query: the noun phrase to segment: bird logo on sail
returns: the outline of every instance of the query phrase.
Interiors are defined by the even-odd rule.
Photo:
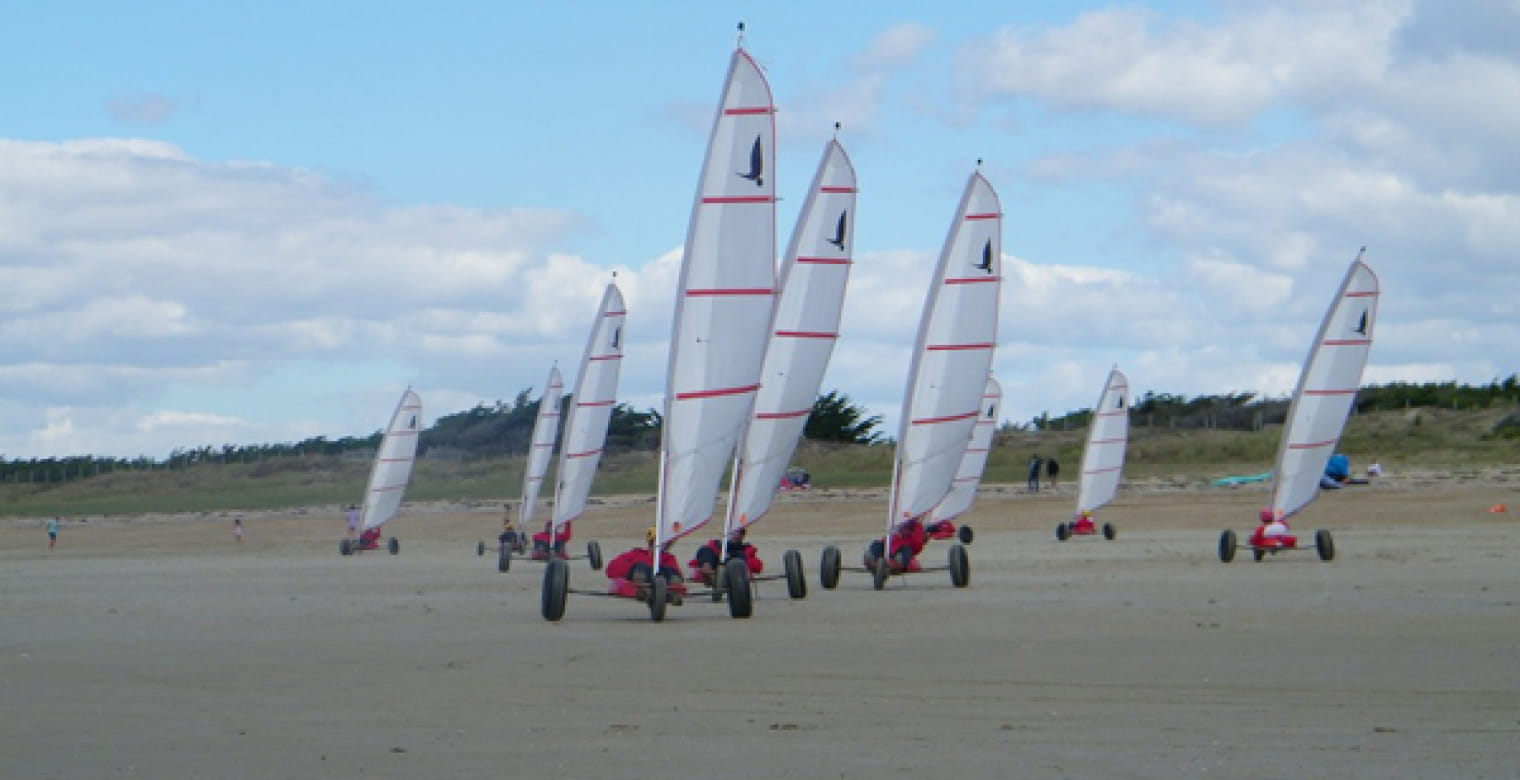
[[[610,347],[614,349],[620,348],[620,341],[621,327],[616,327],[612,333]]]
[[[1368,317],[1368,312],[1364,310],[1361,314],[1358,323],[1353,331],[1361,335],[1366,336]]]
[[[834,237],[826,239],[828,243],[832,244],[842,251],[844,248],[844,244],[847,228],[847,210],[841,212],[836,227]]]
[[[757,135],[753,144],[750,154],[750,169],[748,173],[737,173],[740,177],[754,182],[757,187],[763,186],[764,158],[761,136]]]
[[[409,429],[415,429],[417,426],[417,418],[414,414],[410,419],[406,427]]]
[[[985,416],[989,419],[993,419],[995,416],[995,411],[996,405],[991,403],[988,408]]]
[[[984,247],[982,254],[982,261],[974,266],[975,268],[986,271],[990,275],[992,272],[993,253],[990,239],[988,239]]]

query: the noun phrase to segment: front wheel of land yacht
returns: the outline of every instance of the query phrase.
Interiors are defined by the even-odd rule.
[[[737,619],[751,617],[753,612],[753,594],[747,564],[743,559],[733,558],[725,565],[723,576],[727,583],[730,616]]]
[[[349,556],[353,554],[354,550],[352,541],[348,539],[340,540],[339,547],[340,555],[345,556]]]
[[[878,591],[883,590],[890,573],[890,564],[886,555],[876,560],[875,566],[873,572],[873,588]]]
[[[1333,538],[1330,532],[1326,530],[1317,530],[1315,537],[1316,550],[1321,561],[1330,561],[1334,559],[1335,555],[1335,550]]]
[[[592,569],[598,571],[602,570],[604,561],[599,543],[594,540],[590,540],[587,545],[587,555],[588,561]]]
[[[499,549],[498,560],[498,571],[504,573],[510,571],[511,559],[512,555],[510,547],[504,545]]]
[[[668,581],[662,576],[657,575],[653,577],[649,605],[650,617],[653,622],[660,622],[664,620],[668,603]]]
[[[785,570],[788,594],[791,599],[804,599],[807,594],[807,589],[801,554],[796,550],[786,550],[783,560]]]
[[[1071,534],[1070,527],[1067,523],[1063,522],[1058,524],[1056,531],[1056,538],[1062,542],[1069,540]]]
[[[838,584],[841,566],[841,552],[836,546],[828,546],[823,549],[820,564],[820,583],[824,589],[834,589]]]
[[[948,553],[949,569],[953,586],[957,588],[966,588],[969,583],[969,560],[964,547],[957,544],[950,547]]]
[[[1235,531],[1226,529],[1222,532],[1219,538],[1218,547],[1218,555],[1220,560],[1227,563],[1232,561],[1235,555],[1237,544]]]
[[[1264,559],[1266,552],[1265,550],[1258,548],[1254,548],[1252,551],[1253,556],[1253,560],[1258,562]]]
[[[1116,536],[1116,530],[1112,523],[1104,523],[1101,528],[1103,536],[1107,540],[1114,540]]]
[[[395,555],[399,554],[399,540],[395,537],[391,537],[388,541],[388,550],[390,554]]]
[[[485,543],[482,541],[478,541],[476,549],[477,556],[483,556],[485,549]]]
[[[564,616],[568,592],[568,566],[563,560],[553,559],[545,567],[541,605],[541,614],[544,619],[553,622],[559,621]]]
[[[958,530],[957,537],[962,544],[971,544],[975,535],[969,526],[963,525]]]

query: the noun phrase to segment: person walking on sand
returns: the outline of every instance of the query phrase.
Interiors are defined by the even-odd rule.
[[[242,544],[244,529],[241,518],[235,518],[234,522],[233,531],[237,544]]]
[[[350,540],[356,537],[360,520],[360,513],[356,505],[349,504],[345,515],[347,527],[347,535]]]
[[[56,515],[47,522],[47,531],[49,538],[49,551],[55,548],[59,530],[59,518]]]
[[[1028,478],[1027,487],[1030,492],[1039,492],[1040,474],[1042,463],[1042,459],[1035,453],[1029,462],[1028,469]]]
[[[1046,471],[1048,479],[1048,487],[1052,489],[1056,488],[1058,484],[1058,475],[1060,467],[1056,458],[1053,455],[1046,460]]]

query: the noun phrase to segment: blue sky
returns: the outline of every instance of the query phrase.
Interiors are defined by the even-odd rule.
[[[176,447],[364,434],[379,427],[405,385],[420,390],[429,419],[538,386],[555,359],[571,373],[602,286],[615,269],[629,296],[630,365],[621,395],[639,408],[659,405],[670,294],[706,132],[739,19],[777,97],[782,246],[834,120],[862,184],[852,288],[829,385],[894,420],[917,306],[964,179],[978,158],[1003,199],[1008,274],[997,367],[1011,420],[1091,405],[1111,364],[1123,367],[1138,390],[1287,393],[1336,280],[1363,243],[1386,291],[1368,381],[1486,380],[1516,371],[1520,163],[1511,150],[1520,112],[1520,7],[1509,1],[1199,2],[1168,3],[738,4],[316,3],[47,3],[9,9],[0,42],[0,271],[10,282],[0,308],[0,456],[163,454]]]

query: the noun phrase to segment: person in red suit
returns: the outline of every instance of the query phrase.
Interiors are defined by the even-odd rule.
[[[891,535],[891,567],[894,572],[917,571],[921,568],[917,558],[922,551],[927,541],[927,535],[920,516],[911,518],[894,529]],[[864,567],[869,570],[874,570],[877,562],[884,553],[884,540],[878,539],[871,543],[864,558]]]
[[[755,547],[745,542],[746,529],[741,527],[730,534],[727,547],[727,558],[724,557],[724,548],[722,539],[714,539],[698,549],[688,565],[704,584],[711,586],[716,582],[717,571],[728,559],[737,558],[744,560],[751,576],[760,574],[763,570],[763,562],[759,557]]]
[[[552,520],[545,523],[543,530],[532,535],[533,549],[531,557],[536,560],[545,560],[549,558]],[[566,546],[572,535],[572,524],[568,521],[560,528],[558,533],[553,534],[553,551],[556,558],[567,559]]]
[[[653,564],[657,531],[653,526],[646,530],[646,546],[633,548],[611,559],[604,569],[612,592],[632,597],[640,596],[642,590],[648,588],[655,573]],[[670,585],[676,585],[684,582],[677,559],[668,549],[670,542],[659,552],[659,566],[658,575],[666,579]]]

